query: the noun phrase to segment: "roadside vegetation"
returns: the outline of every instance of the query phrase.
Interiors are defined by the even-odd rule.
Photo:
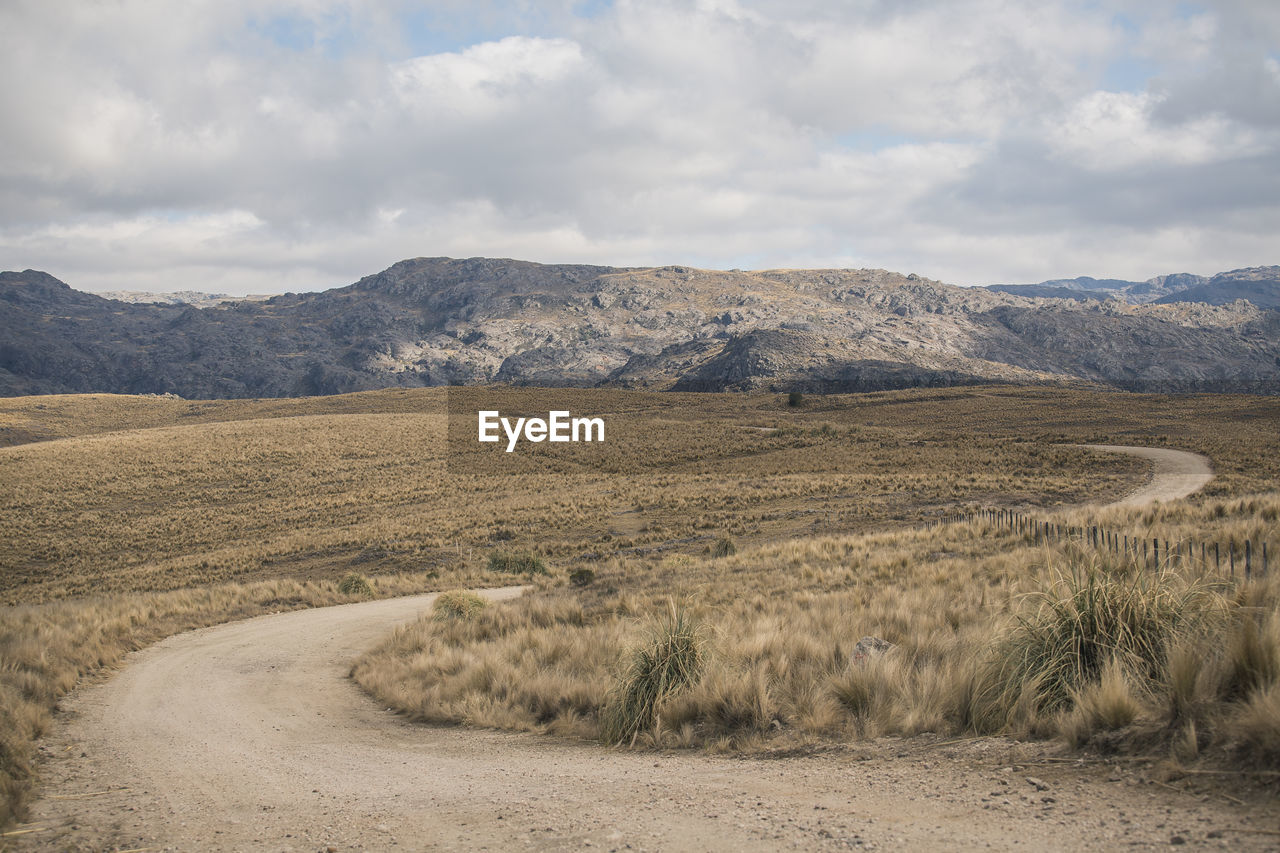
[[[967,506],[1011,505],[1144,535],[1266,539],[1275,555],[1280,400],[1256,397],[1161,397],[1061,389],[975,388],[837,396],[705,395],[562,389],[396,390],[300,400],[204,401],[96,395],[0,399],[0,598],[0,820],[17,812],[31,784],[33,745],[57,701],[81,677],[115,666],[126,652],[181,630],[267,612],[422,591],[530,583],[536,591],[517,602],[483,607],[461,594],[445,597],[431,617],[402,629],[355,667],[361,685],[414,718],[654,745],[736,749],[926,731],[1015,733],[1127,748],[1159,742],[1183,757],[1237,748],[1272,756],[1277,632],[1275,581],[1228,587],[1190,577],[1170,581],[1187,599],[1142,652],[1104,655],[1073,680],[1042,684],[1009,661],[1035,659],[1024,636],[1075,583],[1136,583],[1130,569],[979,524],[924,525]],[[1197,497],[1148,510],[1070,510],[1082,501],[1115,499],[1143,479],[1143,462],[1073,447],[1077,442],[1166,445],[1208,454],[1219,477]],[[607,442],[588,445],[525,445],[513,454],[471,440],[477,403],[507,415],[564,410],[608,419]],[[862,635],[882,637],[896,648],[854,666],[850,653]]]
[[[1280,572],[1246,582],[1170,566],[1154,569],[1099,553],[1082,541],[1037,546],[1030,538],[976,522],[894,532],[796,539],[723,557],[671,556],[655,565],[615,558],[584,589],[562,580],[522,599],[494,606],[466,625],[426,620],[402,629],[357,662],[352,674],[369,692],[414,719],[558,734],[615,744],[722,751],[790,748],[886,735],[1057,737],[1071,746],[1165,757],[1187,763],[1206,755],[1256,769],[1280,766]],[[1280,492],[1245,501],[1210,502],[1206,514],[1254,505],[1266,512],[1280,507]],[[892,648],[859,658],[854,648],[864,635],[884,639]],[[1222,514],[1222,529],[1240,523]]]

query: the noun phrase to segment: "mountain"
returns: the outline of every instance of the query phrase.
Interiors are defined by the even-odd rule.
[[[1223,306],[1241,298],[1261,308],[1280,308],[1280,265],[1239,269],[1207,277],[1185,273],[1158,276],[1142,282],[1084,277],[1046,281],[1036,284],[1006,284],[988,285],[987,289],[997,292],[1037,298],[1062,298],[1080,300],[1096,300],[1117,299],[1132,304],[1194,302]]]
[[[106,291],[97,293],[101,298],[135,304],[144,303],[175,305],[189,305],[201,308],[212,307],[226,303],[247,300],[261,301],[270,297],[265,295],[233,296],[225,294],[208,293],[197,291],[184,290],[167,293],[155,293],[136,291]]]
[[[1225,305],[1242,298],[1261,308],[1280,308],[1280,266],[1271,266],[1241,269],[1218,274],[1206,281],[1200,281],[1177,292],[1160,298],[1153,301],[1163,304],[1174,302],[1200,302],[1213,305]]]
[[[503,259],[419,258],[402,262],[344,288],[201,308],[178,304],[131,304],[82,293],[40,271],[0,273],[0,395],[76,392],[173,393],[190,398],[312,395],[401,386],[489,383],[723,390],[849,391],[994,382],[1079,382],[1142,391],[1230,391],[1280,393],[1280,314],[1245,302],[1153,304],[1029,298],[875,270],[710,271],[678,266],[639,268],[539,264]]]

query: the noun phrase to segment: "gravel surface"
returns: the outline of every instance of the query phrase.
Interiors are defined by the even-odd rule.
[[[1088,449],[1132,455],[1147,459],[1153,463],[1152,474],[1149,482],[1113,504],[1117,506],[1143,506],[1156,501],[1171,501],[1187,496],[1203,488],[1214,476],[1209,458],[1191,452],[1162,448],[1108,445],[1078,445]]]

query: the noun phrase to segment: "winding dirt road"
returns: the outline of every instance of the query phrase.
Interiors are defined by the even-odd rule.
[[[346,677],[352,659],[398,623],[417,617],[434,598],[428,595],[273,615],[178,635],[131,656],[123,671],[68,698],[60,724],[42,746],[43,798],[34,805],[30,832],[8,839],[21,849],[336,850],[364,849],[621,850],[934,849],[1095,849],[1188,844],[1264,850],[1274,839],[1274,815],[1219,797],[1192,797],[1140,779],[1133,768],[1058,763],[1045,756],[1046,747],[992,739],[953,741],[883,739],[815,755],[741,759],[682,753],[634,753],[532,736],[414,725],[378,707]],[[487,592],[494,600],[519,594],[510,588]]]
[[[1143,506],[1158,501],[1172,501],[1197,492],[1213,479],[1213,472],[1210,460],[1206,457],[1191,452],[1162,448],[1109,445],[1078,445],[1087,449],[1130,455],[1146,459],[1152,462],[1151,480],[1110,506]]]

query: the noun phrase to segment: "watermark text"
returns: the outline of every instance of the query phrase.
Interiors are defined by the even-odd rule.
[[[605,424],[602,418],[575,417],[568,411],[550,411],[546,419],[535,417],[519,417],[512,423],[511,419],[501,416],[498,410],[480,410],[478,414],[478,441],[483,442],[500,442],[504,433],[507,441],[506,452],[513,452],[521,438],[536,443],[547,441],[556,443],[565,442],[604,442]]]

